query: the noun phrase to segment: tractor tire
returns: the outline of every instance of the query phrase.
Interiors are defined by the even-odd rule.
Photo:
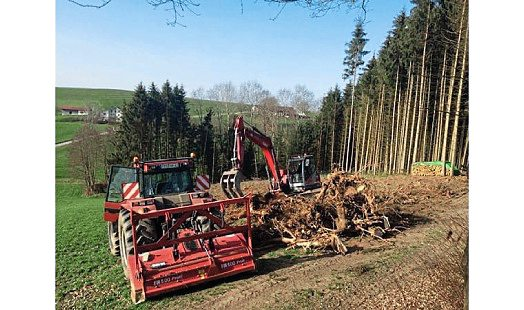
[[[111,254],[115,256],[119,256],[120,254],[120,242],[118,232],[118,222],[108,222],[108,233],[109,247]]]
[[[129,272],[127,264],[127,256],[134,254],[133,240],[132,235],[132,226],[129,211],[122,209],[119,214],[118,225],[118,230],[120,246],[120,250],[121,262],[126,278],[129,278]],[[139,220],[136,230],[137,245],[149,244],[158,240],[158,231],[154,220],[150,219]]]

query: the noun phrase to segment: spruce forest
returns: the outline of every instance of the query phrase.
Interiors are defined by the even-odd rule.
[[[345,57],[341,62],[341,73],[346,85],[334,85],[307,118],[294,121],[271,116],[269,106],[288,105],[282,94],[274,96],[267,91],[259,91],[257,96],[249,96],[229,85],[230,96],[215,97],[226,102],[238,102],[259,107],[254,113],[251,109],[242,113],[247,121],[272,138],[279,161],[283,164],[290,155],[303,153],[314,154],[320,172],[329,172],[335,165],[346,171],[376,174],[396,174],[409,173],[413,162],[434,161],[450,162],[451,166],[467,171],[468,161],[468,2],[460,0],[412,0],[413,6],[410,12],[401,11],[392,22],[391,28],[379,51],[373,53],[366,64],[364,57],[371,52],[366,49],[366,21],[358,21],[345,46]],[[232,125],[235,113],[227,109],[200,111],[198,117],[190,117],[184,88],[179,84],[172,86],[167,80],[160,88],[153,84],[146,87],[142,83],[137,86],[132,100],[124,103],[123,122],[111,140],[114,147],[107,163],[129,164],[130,158],[135,155],[148,159],[187,156],[193,151],[197,154],[197,172],[209,174],[214,182],[219,179],[222,171],[230,168],[233,143]],[[265,162],[261,151],[249,142],[247,146],[245,174],[249,177],[266,177]],[[295,102],[295,108],[300,108],[300,102]]]

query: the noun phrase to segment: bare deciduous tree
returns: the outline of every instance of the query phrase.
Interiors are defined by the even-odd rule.
[[[223,102],[225,106],[225,112],[227,117],[226,122],[229,123],[230,117],[230,112],[229,103],[233,102],[237,102],[237,92],[236,88],[231,81],[227,81],[229,82],[224,82],[216,84],[210,89],[207,92],[209,100],[214,100]]]
[[[261,101],[259,105],[259,109],[261,117],[261,121],[263,125],[263,129],[265,133],[270,134],[274,134],[276,108],[279,106],[278,101],[274,96],[270,96],[265,98]]]
[[[199,87],[191,92],[191,96],[195,99],[204,100],[206,96],[205,91],[203,87]]]
[[[71,145],[70,160],[71,171],[73,175],[83,179],[85,183],[86,189],[85,191],[86,195],[91,195],[95,193],[96,181],[96,171],[104,168],[107,151],[107,146],[106,139],[103,139],[92,123],[86,122],[75,136]]]
[[[238,97],[239,102],[251,105],[255,105],[259,104],[263,99],[268,97],[271,95],[269,91],[264,89],[262,85],[257,81],[248,81],[241,84],[239,88]]]
[[[281,106],[291,106],[292,101],[293,97],[293,93],[291,90],[284,88],[280,89],[279,89],[277,93],[277,98]]]
[[[216,84],[211,88],[207,91],[207,95],[210,100],[213,100],[225,102],[235,102],[237,98],[237,93],[236,88],[231,81],[223,82]]]
[[[314,93],[311,91],[307,89],[305,85],[296,85],[294,89],[294,91],[291,104],[299,113],[304,113],[308,112],[313,104],[314,98]]]

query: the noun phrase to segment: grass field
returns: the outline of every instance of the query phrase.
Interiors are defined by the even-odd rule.
[[[80,129],[84,122],[67,122],[55,121],[55,143],[58,143],[66,141],[71,140]],[[95,124],[95,128],[101,132],[106,130],[109,125],[105,124]]]
[[[84,107],[92,105],[98,105],[103,108],[108,108],[114,106],[121,106],[124,100],[131,100],[133,92],[127,90],[105,89],[75,88],[55,87],[55,103],[57,107],[65,105]]]
[[[60,87],[56,87],[55,98],[55,104],[56,108],[65,105],[82,107],[95,106],[105,109],[116,106],[121,108],[124,100],[128,101],[132,99],[133,92],[128,90],[106,89],[72,88]],[[191,116],[196,117],[201,114],[205,114],[208,109],[225,113],[226,109],[226,103],[217,101],[195,99],[186,97],[188,104],[189,112]],[[229,103],[227,107],[231,113],[240,112],[245,112],[250,110],[250,106],[238,103]]]
[[[122,270],[117,259],[109,254],[107,243],[106,224],[102,218],[104,197],[100,195],[89,197],[83,196],[84,188],[82,181],[71,176],[69,165],[69,146],[56,148],[55,154],[56,162],[55,166],[56,224],[55,238],[56,246],[55,251],[56,264],[55,297],[57,308],[82,308],[86,309],[101,308],[123,308],[131,306],[128,290],[127,283],[123,276]]]

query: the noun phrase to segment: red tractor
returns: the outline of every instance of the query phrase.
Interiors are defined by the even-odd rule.
[[[147,161],[143,162],[135,161],[132,167],[112,166],[104,209],[104,220],[108,222],[109,247],[113,255],[120,256],[125,275],[129,279],[131,287],[131,297],[134,303],[143,302],[146,298],[181,288],[240,273],[255,270],[255,262],[253,257],[251,240],[250,205],[251,196],[247,195],[242,197],[217,201],[206,191],[210,182],[201,176],[197,177],[200,182],[195,186],[193,176],[193,158],[183,158]],[[224,216],[227,208],[232,205],[242,205],[246,211],[246,224],[234,226],[227,224]],[[207,182],[207,187],[200,185]]]

